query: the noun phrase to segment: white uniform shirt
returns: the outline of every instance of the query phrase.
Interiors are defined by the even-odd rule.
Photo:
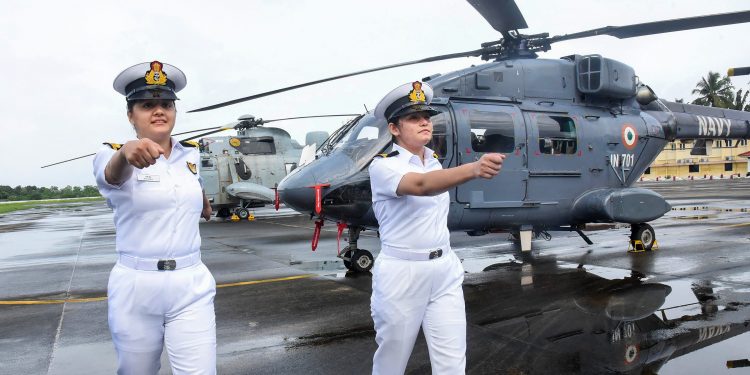
[[[134,168],[132,176],[119,186],[107,183],[104,175],[105,167],[116,151],[106,145],[94,157],[94,173],[100,193],[106,198],[108,205],[114,210],[114,221],[116,229],[116,250],[120,253],[137,257],[163,259],[175,258],[191,254],[200,250],[199,221],[203,206],[203,197],[199,179],[199,168],[200,156],[195,148],[182,146],[176,139],[172,138],[172,150],[168,160],[162,154],[153,165],[143,169]],[[195,173],[191,172],[188,163],[194,164]]]
[[[448,192],[433,196],[400,196],[395,192],[403,176],[410,172],[422,173],[442,169],[440,162],[434,157],[431,149],[424,147],[424,166],[418,156],[411,153],[395,143],[392,150],[400,152],[396,156],[374,159],[369,168],[374,213],[378,222],[382,247],[390,247],[402,251],[425,252],[440,248],[445,249],[449,247],[450,241],[447,220],[450,200]]]

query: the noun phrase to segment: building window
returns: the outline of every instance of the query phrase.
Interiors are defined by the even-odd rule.
[[[648,167],[644,172],[645,175],[650,175],[650,167]]]
[[[680,150],[684,150],[686,149],[685,144],[686,143],[680,142],[679,150],[680,148]]]
[[[732,171],[733,169],[733,163],[724,163],[724,171]]]
[[[673,141],[671,144],[670,142],[671,148],[671,150],[676,150],[676,145]]]
[[[699,166],[698,164],[693,164],[689,165],[689,172],[692,173],[696,173],[700,171]]]
[[[552,116],[541,114],[536,115],[538,134],[539,151],[544,154],[575,154],[577,151],[577,142],[576,127],[572,118],[564,116]]]

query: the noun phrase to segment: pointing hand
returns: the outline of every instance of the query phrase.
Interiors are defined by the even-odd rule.
[[[489,179],[497,175],[502,167],[503,162],[506,156],[504,154],[496,153],[487,153],[482,155],[480,159],[474,162],[474,173],[475,177],[479,177]]]
[[[139,169],[145,168],[156,163],[156,159],[165,152],[162,147],[155,142],[147,138],[130,141],[124,144],[120,151],[121,151],[128,163]]]

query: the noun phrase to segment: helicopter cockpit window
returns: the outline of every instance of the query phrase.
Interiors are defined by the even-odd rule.
[[[514,127],[513,118],[509,113],[493,111],[483,111],[474,109],[469,112],[469,121],[471,129],[471,142],[473,151],[478,152],[511,152],[515,149]]]
[[[334,141],[335,143],[332,148],[332,153],[342,153],[348,156],[351,160],[355,162],[355,168],[361,169],[368,164],[376,154],[382,152],[391,140],[391,135],[388,131],[386,122],[382,119],[376,119],[373,115],[369,114],[362,117],[341,135],[339,139]]]
[[[240,152],[245,155],[259,155],[274,154],[276,153],[274,141],[273,137],[267,136],[257,137],[241,138],[240,145],[235,147]]]
[[[536,120],[538,131],[539,149],[542,154],[575,154],[577,151],[577,136],[575,123],[572,118],[564,116],[550,116],[542,114],[536,114]]]
[[[435,152],[438,156],[438,160],[442,163],[446,157],[447,151],[446,132],[450,119],[449,113],[443,112],[430,118],[433,124],[433,133],[431,142],[427,146]]]

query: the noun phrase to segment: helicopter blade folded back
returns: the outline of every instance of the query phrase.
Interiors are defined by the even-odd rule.
[[[608,26],[601,28],[575,33],[551,37],[549,43],[600,35],[609,35],[622,39],[664,33],[687,30],[719,26],[750,22],[750,11],[736,12],[692,17],[651,22],[622,26]]]
[[[522,14],[514,0],[467,0],[469,4],[473,6],[487,21],[494,29],[500,32],[505,32],[511,30],[523,29],[528,27],[526,22]]]

